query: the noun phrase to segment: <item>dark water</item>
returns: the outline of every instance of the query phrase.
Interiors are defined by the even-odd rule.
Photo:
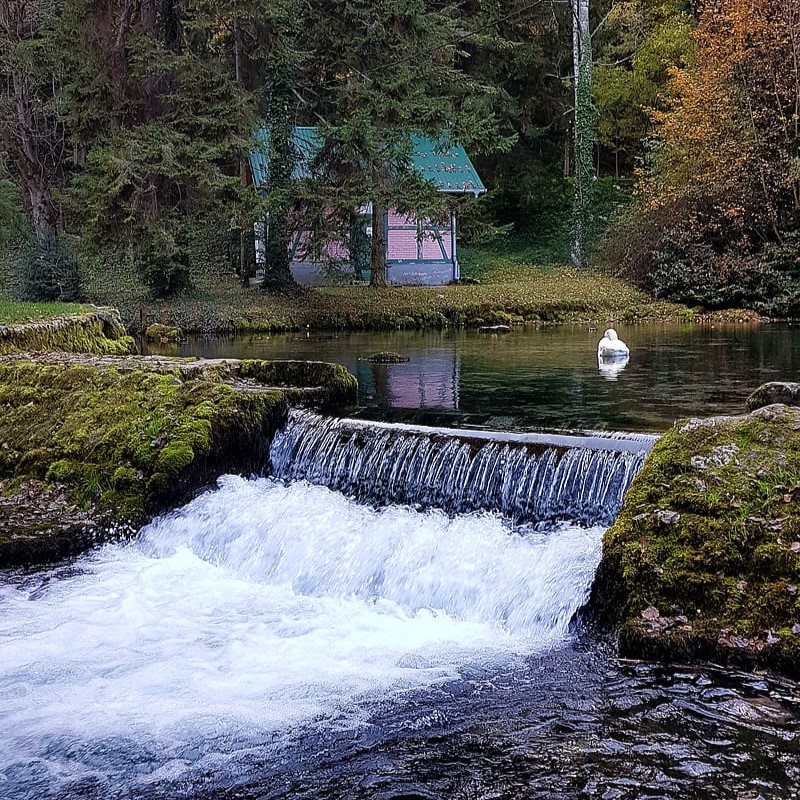
[[[559,650],[508,665],[501,673],[476,669],[459,681],[367,706],[363,723],[355,727],[328,720],[280,734],[237,741],[235,737],[207,737],[192,746],[198,760],[225,758],[225,767],[185,771],[179,779],[150,780],[131,789],[128,776],[145,778],[161,761],[161,755],[121,738],[73,754],[97,765],[99,774],[51,794],[39,776],[29,784],[30,792],[12,793],[10,797],[102,800],[117,798],[148,800],[506,800],[796,800],[800,795],[800,695],[797,688],[758,677],[698,669],[619,664],[605,651],[605,644],[583,636]],[[110,766],[120,774],[122,785],[109,784],[101,775]]]
[[[800,374],[800,328],[787,325],[716,325],[643,324],[618,327],[618,332],[631,348],[630,360],[619,372],[612,366],[599,369],[595,349],[602,332],[579,325],[516,329],[511,333],[488,335],[470,331],[456,331],[323,334],[318,333],[205,339],[194,339],[178,347],[150,351],[217,357],[298,358],[341,362],[358,376],[364,416],[441,425],[473,425],[501,429],[552,428],[663,431],[680,417],[740,413],[748,393],[767,380],[793,380]],[[367,363],[369,354],[389,350],[409,357],[409,363],[388,365]]]
[[[443,686],[439,690],[372,708],[366,726],[359,731],[322,734],[308,731],[305,736],[285,740],[247,765],[248,777],[228,792],[200,792],[199,797],[317,800],[449,800],[453,798],[468,800],[582,800],[587,797],[608,800],[796,800],[800,795],[800,696],[794,688],[756,677],[692,669],[667,669],[650,665],[621,665],[604,653],[602,643],[581,639],[542,658],[520,663],[499,674],[475,674],[469,681]]]

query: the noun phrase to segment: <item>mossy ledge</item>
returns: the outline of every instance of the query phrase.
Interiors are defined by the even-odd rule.
[[[15,324],[0,325],[0,354],[42,351],[123,355],[137,352],[135,342],[127,333],[122,324],[119,313],[115,308],[97,308],[90,312],[42,318],[34,321]]]
[[[742,667],[768,667],[795,678],[800,677],[800,409],[771,404],[746,416],[680,421],[656,445],[627,493],[623,510],[604,538],[602,560],[593,585],[589,608],[598,620],[617,631],[622,656],[680,662],[706,660]]]
[[[111,533],[133,531],[151,516],[186,500],[224,472],[250,473],[265,468],[269,443],[291,405],[302,404],[322,407],[352,403],[356,400],[357,382],[342,366],[315,362],[280,362],[87,356],[52,353],[0,357],[0,568],[41,563],[72,555]]]

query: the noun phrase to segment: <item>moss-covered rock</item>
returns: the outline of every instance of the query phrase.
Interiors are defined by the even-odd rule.
[[[135,342],[127,333],[121,322],[119,314],[114,308],[97,308],[90,312],[43,318],[35,321],[8,325],[0,325],[0,354],[48,351],[113,355],[131,354],[136,352]]]
[[[590,606],[601,620],[617,629],[623,655],[673,660],[714,659],[736,664],[770,666],[797,677],[800,673],[800,409],[773,404],[745,416],[681,421],[656,444],[628,493],[621,514],[605,535],[603,557],[593,586]]]
[[[372,363],[381,363],[388,364],[409,362],[410,358],[395,352],[384,351],[371,354],[366,360]]]
[[[147,342],[157,342],[161,343],[178,342],[184,338],[184,335],[180,328],[168,326],[159,323],[155,323],[146,328],[144,333],[144,337]]]
[[[77,525],[63,511],[64,502],[105,527],[138,525],[150,515],[186,499],[195,490],[226,471],[247,472],[263,469],[271,436],[278,429],[290,404],[305,402],[317,405],[354,401],[357,386],[354,377],[338,365],[298,362],[224,361],[126,357],[79,357],[50,353],[35,358],[0,356],[0,479],[15,513],[0,530],[0,567],[63,555],[71,533],[86,527],[83,515]],[[44,515],[38,503],[12,503],[13,497],[34,481],[64,501],[48,504],[53,513]]]

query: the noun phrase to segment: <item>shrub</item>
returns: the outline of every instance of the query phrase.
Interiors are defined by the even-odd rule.
[[[15,260],[14,268],[15,276],[14,283],[18,299],[29,301],[72,301],[80,299],[78,264],[64,237],[54,235],[42,245],[33,241],[29,241],[21,247]]]

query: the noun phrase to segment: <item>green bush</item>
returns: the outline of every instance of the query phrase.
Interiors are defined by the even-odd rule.
[[[660,244],[653,254],[652,268],[646,279],[646,287],[657,297],[692,306],[700,306],[711,309],[728,308],[748,308],[770,317],[800,317],[800,233],[788,234],[782,244],[767,244],[759,252],[751,252],[745,243],[739,242],[740,250],[723,249],[708,242],[696,242],[689,233],[669,229],[663,232]]]
[[[15,292],[18,299],[26,301],[53,301],[68,302],[80,299],[79,273],[77,261],[64,237],[54,235],[42,245],[32,240],[25,243],[19,250],[13,265]]]

